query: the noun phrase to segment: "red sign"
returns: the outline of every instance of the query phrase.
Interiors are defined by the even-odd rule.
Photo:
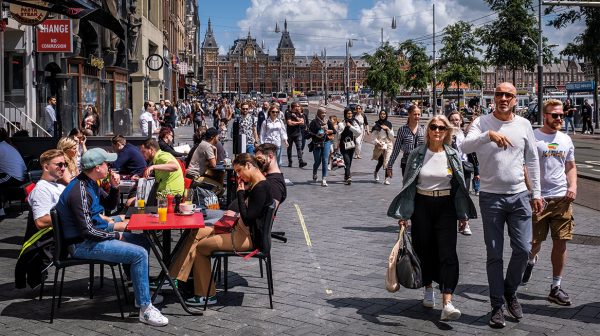
[[[37,39],[36,46],[37,52],[72,52],[72,29],[71,20],[67,19],[48,19],[37,26]]]

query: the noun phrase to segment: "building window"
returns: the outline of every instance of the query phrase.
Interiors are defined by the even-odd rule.
[[[12,52],[8,53],[4,53],[4,67],[5,71],[4,76],[4,92],[7,94],[16,94],[20,93],[16,90],[24,90],[24,55]]]

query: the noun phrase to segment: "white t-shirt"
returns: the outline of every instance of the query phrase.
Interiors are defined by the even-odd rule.
[[[544,133],[539,129],[534,130],[540,165],[541,187],[542,197],[565,197],[568,186],[565,170],[565,163],[569,161],[575,161],[574,154],[574,146],[570,137],[559,131],[553,134],[548,134]]]
[[[64,185],[54,182],[49,182],[45,180],[39,180],[36,184],[35,188],[32,190],[28,197],[28,202],[33,212],[33,216],[34,220],[44,216],[50,213],[50,211],[57,203],[61,194],[65,188]]]
[[[452,170],[449,165],[445,151],[437,152],[433,152],[427,149],[424,159],[423,165],[419,173],[417,184],[418,189],[429,191],[438,190],[446,190],[451,189]]]

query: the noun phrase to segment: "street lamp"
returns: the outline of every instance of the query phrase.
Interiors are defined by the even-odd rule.
[[[350,75],[349,52],[349,48],[353,47],[353,45],[352,41],[356,41],[358,39],[352,39],[352,38],[347,40],[346,45],[346,71],[347,69],[346,76],[346,101],[347,107],[349,106],[350,94]]]
[[[322,52],[322,57],[324,57],[324,69],[325,73],[324,84],[325,106],[329,105],[328,104],[328,71],[327,56],[327,52],[325,47]]]

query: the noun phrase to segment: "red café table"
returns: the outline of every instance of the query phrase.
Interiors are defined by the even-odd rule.
[[[153,301],[160,290],[165,277],[168,280],[176,295],[181,305],[186,312],[193,315],[202,315],[201,311],[193,311],[189,309],[174,282],[169,272],[167,265],[163,259],[155,241],[155,232],[159,230],[165,230],[184,229],[185,231],[179,239],[171,255],[171,258],[176,255],[188,234],[190,229],[197,229],[205,227],[203,214],[194,212],[192,215],[180,215],[173,213],[167,213],[167,222],[164,224],[159,224],[157,215],[149,214],[132,214],[126,229],[133,231],[143,231],[150,243],[151,248],[159,263],[162,270],[158,278],[159,284],[152,298]]]

